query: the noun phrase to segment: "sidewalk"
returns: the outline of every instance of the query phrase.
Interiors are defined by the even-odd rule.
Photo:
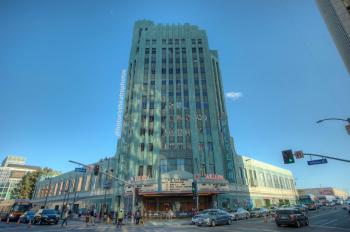
[[[191,223],[191,218],[181,218],[179,219],[171,219],[173,220],[165,219],[145,219],[143,225],[140,223],[137,225],[131,222],[131,220],[124,220],[123,223],[124,225],[131,226],[164,226],[168,225],[175,226],[186,225],[190,225]],[[111,220],[108,222],[104,222],[101,220],[97,220],[96,218],[95,223],[98,224],[112,225],[114,224],[112,220]],[[76,221],[85,222],[85,217],[79,217],[81,218],[76,217],[78,218],[73,218],[69,220]]]

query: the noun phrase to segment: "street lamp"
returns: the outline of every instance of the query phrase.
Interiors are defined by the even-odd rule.
[[[326,121],[331,121],[329,120],[336,121],[344,121],[348,123],[345,127],[347,131],[347,132],[350,136],[350,118],[345,119],[339,118],[327,118],[325,119],[319,120],[315,123],[320,123]]]

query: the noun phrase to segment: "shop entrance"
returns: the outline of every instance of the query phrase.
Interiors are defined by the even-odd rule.
[[[173,212],[177,213],[182,212],[186,212],[191,213],[196,206],[192,196],[184,196],[180,197],[176,196],[143,196],[142,198],[143,208],[146,213],[150,212],[151,214],[156,212],[160,215],[167,212],[171,209]],[[212,208],[213,201],[211,196],[199,196],[199,210],[203,210],[205,209]]]

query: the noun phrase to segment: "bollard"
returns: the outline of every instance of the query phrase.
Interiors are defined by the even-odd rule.
[[[6,224],[9,224],[9,217],[7,217]]]

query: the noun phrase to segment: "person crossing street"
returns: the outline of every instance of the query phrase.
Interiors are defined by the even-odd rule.
[[[122,223],[124,218],[124,213],[122,209],[117,213],[117,224],[116,228],[120,228],[122,227]]]

